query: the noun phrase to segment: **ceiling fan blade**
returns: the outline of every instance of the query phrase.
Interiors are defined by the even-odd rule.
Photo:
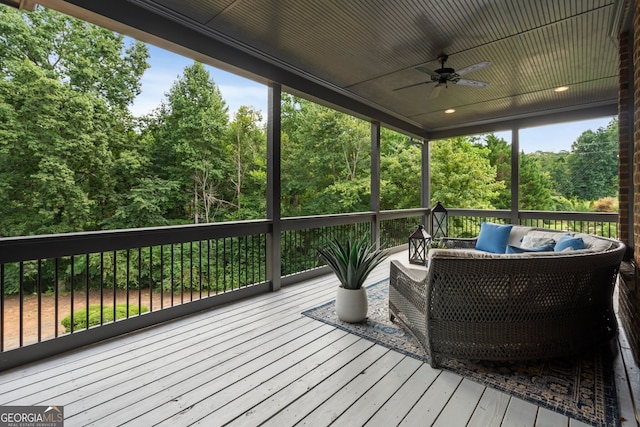
[[[433,81],[426,81],[422,82],[416,83],[401,87],[393,89],[392,91],[397,91],[414,87],[422,85],[427,84],[433,83]]]
[[[437,84],[432,90],[428,98],[430,99],[434,99],[438,97],[444,85],[440,84]]]
[[[456,71],[456,74],[460,76],[464,75],[477,70],[480,69],[485,68],[491,65],[491,63],[487,61],[486,61],[471,65]]]
[[[436,79],[439,78],[440,75],[436,72],[435,71],[423,66],[419,66],[414,68],[419,71],[427,74]]]
[[[489,85],[489,83],[481,81],[465,79],[455,79],[457,80],[452,80],[455,84],[459,85],[470,86],[474,87],[483,88]]]

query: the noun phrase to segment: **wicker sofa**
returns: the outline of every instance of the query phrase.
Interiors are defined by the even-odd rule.
[[[443,358],[509,361],[558,357],[576,354],[609,341],[617,333],[617,324],[613,310],[612,295],[625,247],[621,242],[586,234],[571,233],[573,237],[580,237],[584,243],[584,249],[575,250],[515,253],[491,253],[474,249],[478,239],[445,239],[446,249],[431,249],[426,270],[409,269],[396,260],[392,262],[390,268],[389,309],[391,321],[398,319],[412,332],[424,348],[432,366],[436,367]],[[509,243],[517,245],[525,236],[534,234],[557,239],[568,233],[513,225],[509,235]]]

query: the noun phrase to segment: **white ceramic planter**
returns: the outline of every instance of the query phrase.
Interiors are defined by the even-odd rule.
[[[336,302],[336,313],[339,319],[346,322],[353,323],[360,322],[367,318],[368,304],[366,289],[362,287],[356,290],[350,289],[346,289],[341,286],[337,289]]]

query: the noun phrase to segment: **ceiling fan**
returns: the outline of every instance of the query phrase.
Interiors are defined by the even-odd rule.
[[[445,63],[449,57],[445,54],[442,54],[437,58],[441,65],[441,68],[434,70],[421,66],[414,68],[431,76],[431,80],[410,85],[395,89],[395,91],[412,87],[424,84],[436,83],[429,97],[434,99],[443,87],[447,87],[448,83],[459,85],[470,86],[480,88],[488,86],[487,82],[462,78],[462,76],[477,70],[488,67],[492,64],[487,61],[480,62],[463,68],[457,71],[452,68],[445,67]]]

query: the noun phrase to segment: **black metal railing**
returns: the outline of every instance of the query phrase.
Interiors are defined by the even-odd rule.
[[[2,297],[0,315],[0,351],[23,346],[102,325],[225,293],[266,281],[266,233],[145,246],[143,237],[139,247],[96,252],[93,248],[88,253],[43,257],[34,259],[0,263],[0,293]]]
[[[318,257],[317,249],[331,239],[370,234],[383,249],[400,250],[406,248],[408,237],[418,225],[428,222],[429,209],[407,210],[282,219],[276,228],[270,220],[184,226],[0,239],[0,351],[4,352],[71,336],[83,336],[71,347],[85,344],[219,304],[270,290],[269,258],[279,257],[281,277],[287,277],[292,284],[303,274],[320,274],[326,271]],[[610,237],[617,237],[617,214],[542,212],[525,211],[517,214],[518,223],[532,226],[585,232]],[[512,212],[459,209],[449,209],[449,235],[457,237],[477,237],[481,221],[512,223]],[[273,254],[268,237],[274,228],[280,230],[280,253]]]
[[[605,237],[618,238],[618,213],[553,212],[545,211],[520,211],[517,215],[517,223],[528,226],[587,233]],[[505,224],[513,223],[511,211],[487,211],[467,209],[450,209],[448,213],[449,217],[449,227],[448,234],[452,237],[474,237],[478,235],[481,221]]]

